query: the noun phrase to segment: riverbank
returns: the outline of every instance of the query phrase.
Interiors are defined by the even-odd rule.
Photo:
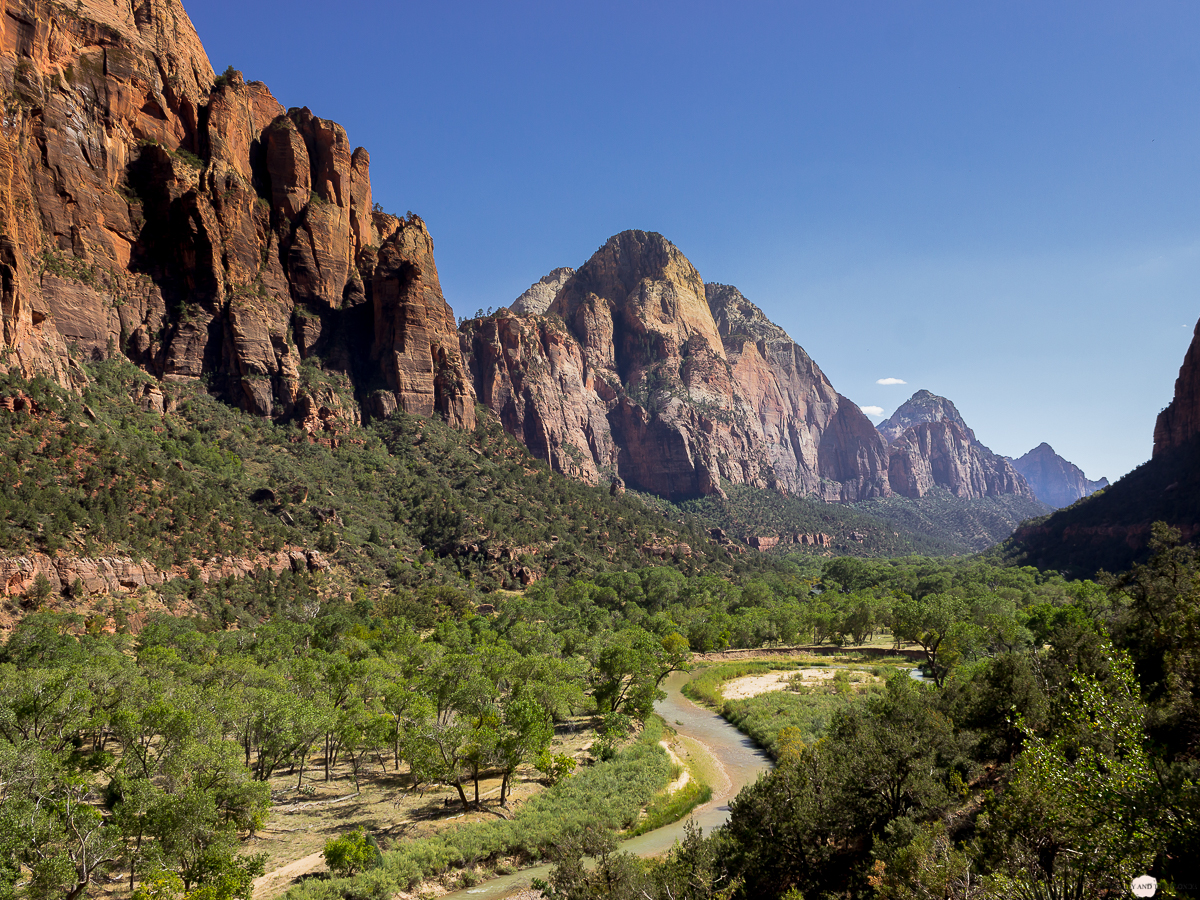
[[[760,774],[773,767],[770,759],[752,741],[714,711],[694,703],[682,695],[681,688],[692,676],[688,673],[677,672],[668,677],[661,686],[668,696],[656,704],[655,710],[674,729],[686,748],[694,771],[712,787],[712,796],[684,819],[621,843],[619,850],[643,856],[658,856],[670,850],[675,842],[684,838],[686,822],[693,822],[706,833],[725,823],[729,814],[728,804],[746,785],[754,783]],[[446,895],[445,900],[514,900],[529,898],[528,887],[533,878],[547,879],[551,865],[543,865],[498,878]]]

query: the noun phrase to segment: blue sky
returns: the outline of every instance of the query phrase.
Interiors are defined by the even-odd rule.
[[[629,227],[660,231],[680,247],[707,280],[735,284],[811,353],[843,395],[888,414],[919,387],[951,397],[984,444],[1016,456],[1045,440],[1092,477],[1117,477],[1150,457],[1154,418],[1169,399],[1200,308],[1200,5],[1192,3],[911,2],[797,3],[409,3],[184,0],[217,71],[233,65],[268,86],[285,106],[304,106],[345,126],[352,142],[371,151],[374,197],[391,211],[420,213],[432,231],[443,288],[458,316],[505,304],[556,265],[579,265],[612,234]]]

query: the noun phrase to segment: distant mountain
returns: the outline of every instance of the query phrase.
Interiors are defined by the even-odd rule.
[[[619,477],[632,487],[673,500],[722,492],[721,481],[814,496],[823,500],[856,500],[889,495],[886,444],[859,408],[837,392],[808,354],[733,287],[706,284],[680,249],[658,233],[628,230],[612,237],[579,270],[559,269],[542,279],[508,309],[462,323],[459,341],[477,397],[500,417],[506,429],[559,471],[593,482]]]
[[[1177,378],[1173,402],[1157,417],[1153,458],[1105,489],[1047,517],[1022,526],[999,549],[1004,556],[1016,562],[1057,569],[1072,575],[1091,576],[1098,570],[1121,571],[1146,558],[1152,522],[1164,521],[1181,531],[1184,540],[1194,540],[1200,533],[1200,330],[1199,324]]]
[[[1009,460],[996,454],[979,442],[951,401],[922,389],[900,406],[890,418],[877,427],[889,444],[889,485],[895,494],[914,499],[924,497],[933,487],[943,487],[960,500],[1011,495],[1033,500],[1034,493]]]
[[[895,411],[891,417],[876,427],[889,444],[895,442],[908,428],[923,423],[931,423],[947,421],[957,426],[973,442],[977,441],[974,432],[968,427],[954,404],[946,398],[934,394],[927,390],[919,390]]]
[[[1037,498],[1042,502],[1057,509],[1068,506],[1080,499],[1108,486],[1106,477],[1096,481],[1089,480],[1079,468],[1057,454],[1049,444],[1044,442],[1012,462],[1014,467],[1026,480]]]

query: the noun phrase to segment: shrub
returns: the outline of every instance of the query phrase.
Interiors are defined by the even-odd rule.
[[[373,836],[368,835],[361,827],[354,832],[326,842],[324,849],[324,857],[327,865],[331,871],[340,876],[351,876],[358,872],[376,868],[382,865],[382,856]]]

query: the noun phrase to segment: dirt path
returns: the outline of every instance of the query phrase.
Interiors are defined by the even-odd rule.
[[[267,873],[254,881],[253,896],[258,900],[275,896],[283,892],[295,879],[308,874],[326,871],[323,852],[316,852]]]

